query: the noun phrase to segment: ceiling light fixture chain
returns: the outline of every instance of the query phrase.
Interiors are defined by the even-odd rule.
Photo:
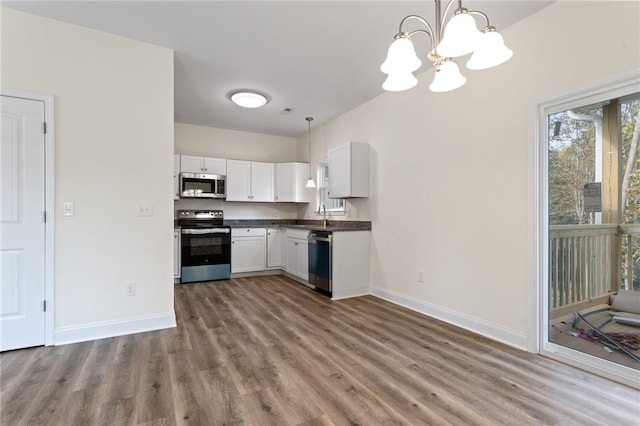
[[[415,34],[422,33],[429,35],[431,48],[427,56],[435,68],[435,77],[429,88],[435,92],[444,92],[457,89],[466,83],[466,79],[460,72],[458,66],[451,58],[472,54],[466,65],[468,69],[478,70],[490,68],[506,62],[514,53],[505,46],[503,38],[489,22],[488,16],[480,11],[470,11],[462,6],[462,0],[457,1],[458,6],[444,27],[443,23],[450,14],[454,0],[449,0],[442,14],[440,0],[435,0],[435,13],[436,19],[434,28],[423,18],[417,15],[409,15],[401,20],[398,33],[394,36],[394,40],[388,50],[387,57],[379,69],[388,76],[382,86],[387,91],[401,91],[410,89],[418,83],[413,73],[423,64],[417,56],[411,39]],[[418,20],[427,29],[418,29],[408,32],[404,30],[405,23]],[[483,30],[478,30],[474,16],[479,16],[485,20]]]
[[[313,188],[317,187],[311,175],[311,121],[313,121],[313,117],[306,117],[305,119],[308,123],[308,141],[309,153],[308,157],[309,165],[309,178],[306,184],[306,188]]]

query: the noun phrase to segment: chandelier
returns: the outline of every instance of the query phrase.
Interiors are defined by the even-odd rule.
[[[466,83],[466,78],[461,74],[457,64],[451,59],[473,53],[466,64],[467,68],[474,70],[487,69],[506,62],[514,53],[505,46],[503,38],[489,22],[487,15],[479,11],[470,11],[462,7],[462,0],[457,0],[458,6],[444,28],[442,23],[450,13],[453,0],[449,1],[442,15],[440,0],[435,0],[435,29],[423,18],[417,15],[406,16],[400,23],[399,30],[388,50],[387,56],[380,68],[382,72],[388,75],[382,86],[386,91],[401,91],[410,89],[418,83],[413,73],[423,64],[417,56],[411,38],[418,33],[428,34],[431,42],[431,49],[426,57],[435,64],[435,77],[429,88],[432,92],[445,92],[455,90]],[[427,28],[408,32],[403,29],[408,21],[418,21]],[[472,15],[479,16],[484,19],[485,25],[482,30],[478,30],[475,19]]]

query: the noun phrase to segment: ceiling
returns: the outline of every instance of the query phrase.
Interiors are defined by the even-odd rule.
[[[319,125],[381,94],[384,77],[379,68],[402,18],[410,14],[419,14],[433,25],[435,21],[434,1],[152,1],[3,1],[4,6],[170,48],[175,51],[175,120],[179,122],[284,136],[299,136],[307,131],[306,115],[314,117],[313,126]],[[463,7],[484,12],[499,31],[548,5],[550,1],[464,1]],[[243,109],[230,102],[228,95],[236,89],[255,89],[269,95],[270,102],[261,109]],[[428,37],[414,37],[418,54],[425,63],[418,72],[427,69]],[[424,86],[413,90],[427,90]]]

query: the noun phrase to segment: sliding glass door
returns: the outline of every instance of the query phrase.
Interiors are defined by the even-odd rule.
[[[599,371],[615,371],[615,375],[632,377],[640,368],[640,325],[624,319],[640,317],[640,302],[636,312],[628,312],[626,317],[616,316],[616,298],[633,311],[635,297],[640,296],[640,142],[640,93],[633,84],[623,90],[619,87],[556,100],[543,107],[544,113],[540,127],[544,144],[543,162],[544,180],[543,234],[545,239],[542,279],[543,284],[541,326],[543,338],[542,352],[562,358],[566,357]]]

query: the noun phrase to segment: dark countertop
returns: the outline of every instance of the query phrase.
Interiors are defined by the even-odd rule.
[[[336,232],[347,231],[364,231],[371,230],[371,221],[361,221],[327,220],[327,227],[323,227],[323,220],[307,220],[285,219],[224,219],[224,225],[234,228],[256,228],[279,227],[294,228],[312,230],[323,230]]]

